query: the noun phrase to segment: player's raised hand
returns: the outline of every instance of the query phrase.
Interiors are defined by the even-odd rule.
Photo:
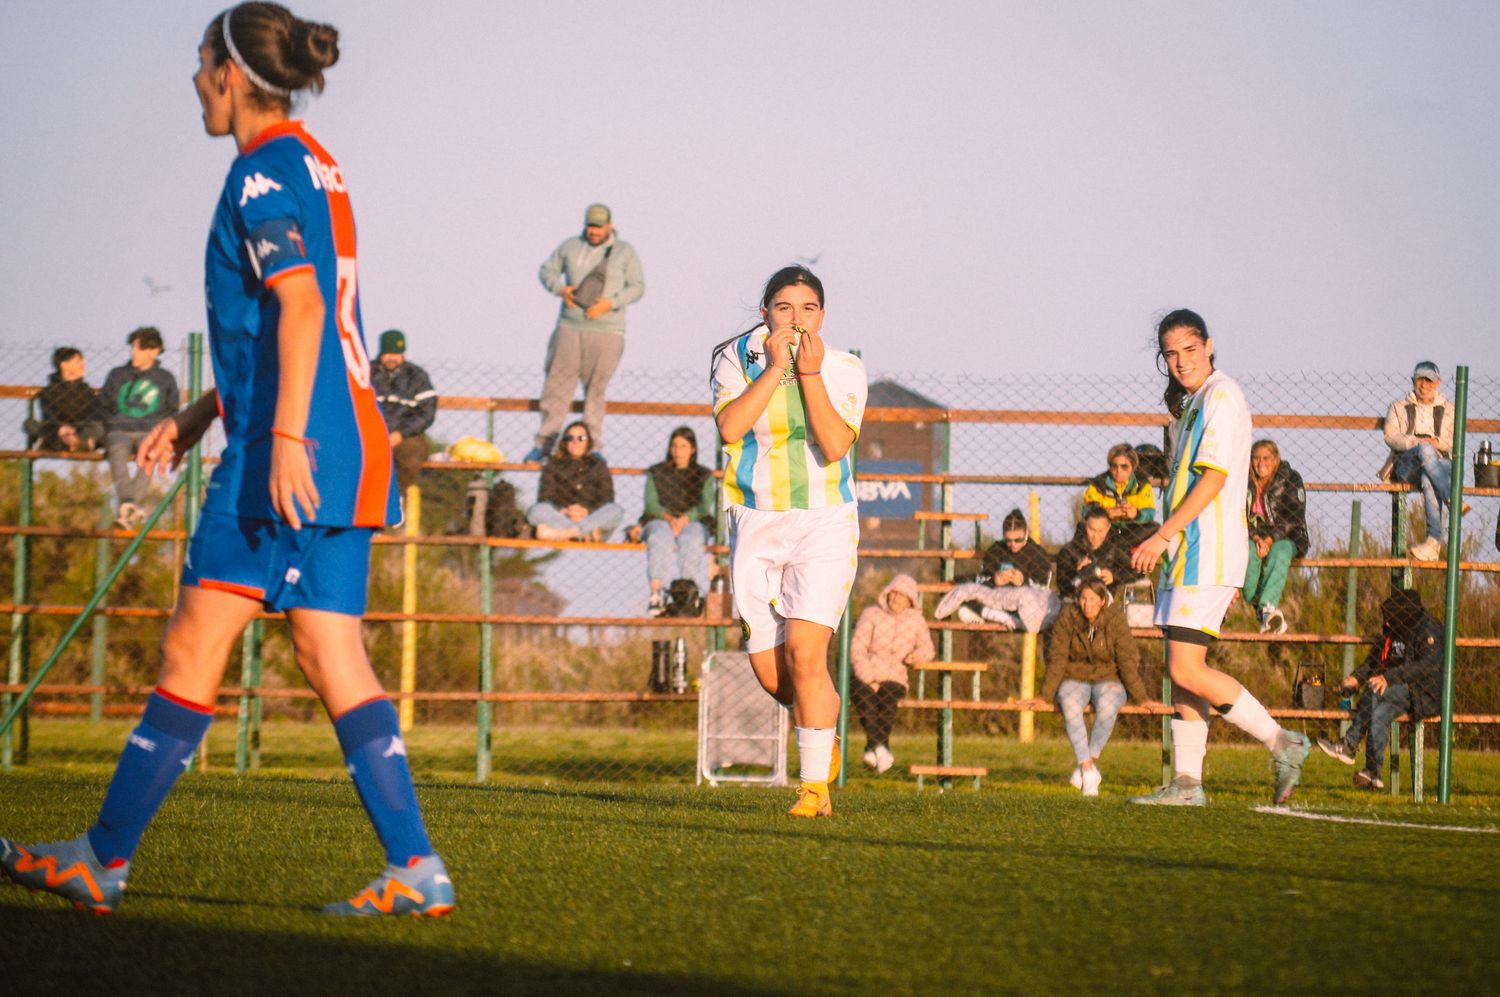
[[[788,325],[774,331],[766,338],[765,345],[770,365],[785,370],[789,369],[791,364],[791,349],[799,335],[792,326]]]
[[[287,436],[273,435],[270,466],[270,491],[274,508],[294,530],[299,530],[305,519],[310,520],[315,516],[320,500],[313,478],[310,460],[305,442]]]
[[[801,336],[801,341],[798,351],[798,370],[820,371],[826,354],[826,347],[818,331],[804,331]]]

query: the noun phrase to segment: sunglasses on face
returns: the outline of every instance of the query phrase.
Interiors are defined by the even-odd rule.
[[[585,435],[568,435],[564,437],[566,442],[588,442],[589,438]]]
[[[1006,537],[1005,542],[1010,545],[1025,545],[1027,537],[1021,536],[1023,537]]]
[[[1127,462],[1116,462],[1110,465],[1114,469],[1118,469],[1131,470],[1131,465]]]

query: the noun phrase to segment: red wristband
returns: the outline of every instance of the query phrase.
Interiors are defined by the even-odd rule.
[[[307,441],[303,438],[277,428],[273,427],[271,433],[273,436],[288,440],[295,443],[305,445]]]
[[[805,370],[800,370],[797,372],[797,376],[805,376],[818,375],[821,373],[821,369],[809,371]]]

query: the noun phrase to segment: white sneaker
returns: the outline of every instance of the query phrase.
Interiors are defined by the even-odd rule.
[[[965,605],[960,605],[956,612],[956,617],[960,622],[969,623],[980,623],[984,622],[983,618],[977,612]]]
[[[1084,797],[1097,797],[1099,793],[1099,788],[1102,781],[1102,776],[1097,765],[1087,770],[1083,770],[1081,791]]]
[[[144,510],[133,502],[124,502],[119,506],[116,524],[121,528],[127,530],[136,529],[145,518]]]
[[[1288,625],[1283,613],[1274,604],[1268,604],[1263,608],[1264,616],[1261,628],[1261,633],[1270,632],[1277,634],[1287,633]]]
[[[1081,789],[1083,784],[1083,774],[1081,766],[1075,766],[1069,777],[1070,784],[1076,789]]]
[[[882,774],[886,772],[894,765],[894,757],[887,745],[878,745],[875,750],[877,757],[876,772]]]
[[[651,617],[661,617],[665,611],[666,605],[662,592],[658,591],[651,594],[648,604],[647,615]]]
[[[579,535],[578,529],[574,527],[561,528],[543,524],[539,524],[534,527],[534,536],[540,540],[567,540],[576,539]]]
[[[1410,557],[1424,561],[1437,561],[1442,547],[1436,537],[1429,536],[1424,541],[1411,547],[1408,552]]]
[[[865,752],[862,757],[862,761],[865,767],[872,770],[876,770],[878,766],[878,754],[876,750],[872,749]]]

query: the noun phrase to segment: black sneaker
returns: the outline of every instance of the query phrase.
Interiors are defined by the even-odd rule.
[[[1356,760],[1352,749],[1341,740],[1335,741],[1320,737],[1315,740],[1319,748],[1327,755],[1347,765],[1353,765]]]
[[[1360,770],[1354,774],[1353,783],[1355,788],[1371,790],[1381,790],[1386,787],[1378,775],[1367,770]]]

